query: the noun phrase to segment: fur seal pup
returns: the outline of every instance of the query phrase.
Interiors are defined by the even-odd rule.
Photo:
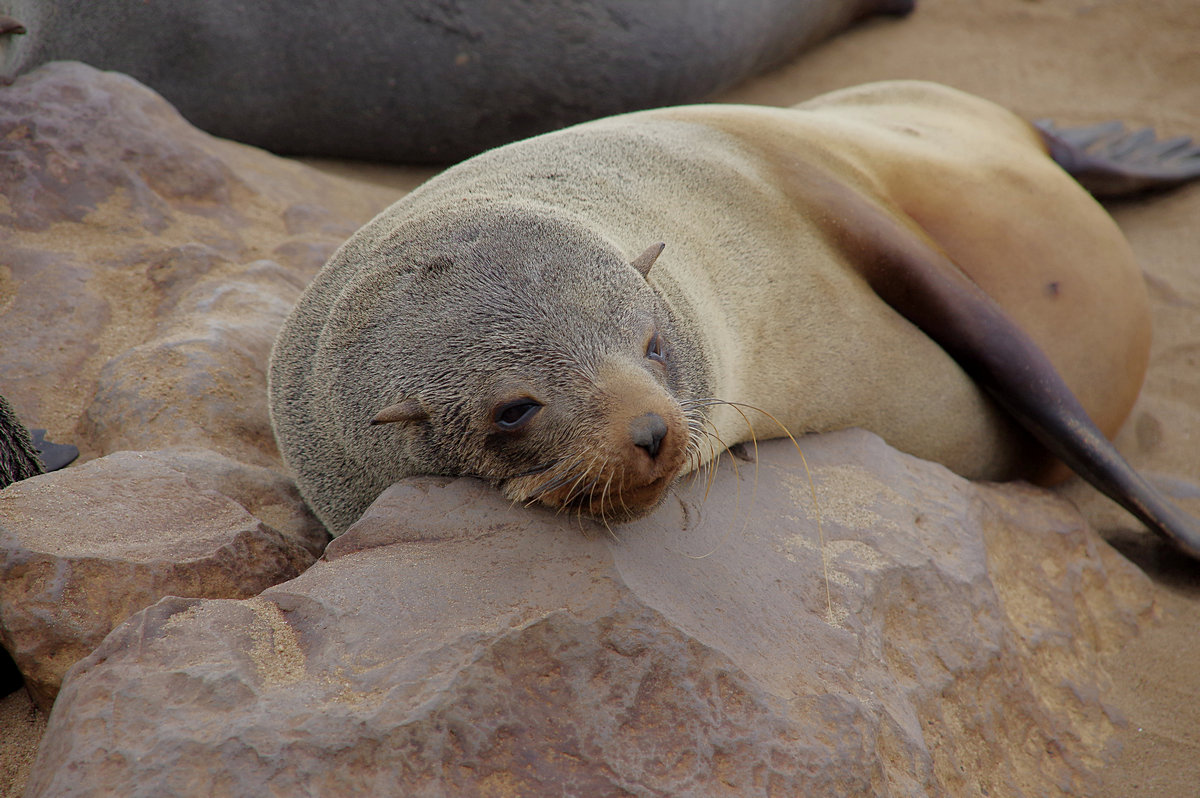
[[[0,394],[0,489],[20,480],[65,467],[76,459],[79,453],[78,448],[69,444],[58,444],[45,440],[46,429],[28,430],[20,420],[12,406],[4,396]]]
[[[767,410],[795,433],[859,426],[875,431],[895,447],[943,463],[969,479],[1054,478],[1054,459],[1028,434],[1158,530],[1200,554],[1197,527],[1138,477],[1108,443],[1139,393],[1148,357],[1150,320],[1141,273],[1112,217],[1048,155],[1048,149],[1101,177],[1140,174],[1143,188],[1200,174],[1196,147],[1136,139],[1123,160],[1066,131],[1040,130],[986,101],[932,83],[888,82],[835,92],[790,109],[717,105],[668,108],[600,120],[486,152],[434,178],[365,225],[335,254],[302,296],[276,340],[269,375],[270,408],[280,450],[318,516],[337,535],[389,484],[414,473],[480,476],[512,497],[619,521],[650,512],[679,473],[703,465],[725,446],[780,435],[776,422],[740,404]]]
[[[29,432],[18,418],[14,409],[4,396],[0,394],[0,488],[21,480],[44,473],[44,468]]]
[[[526,0],[517,3],[483,0],[346,0],[334,3],[288,0],[168,0],[0,0],[0,66],[0,83],[50,60],[75,60],[131,75],[163,95],[193,124],[213,134],[253,144],[279,153],[418,162],[450,162],[507,142],[596,117],[655,106],[697,101],[787,60],[863,18],[879,14],[904,15],[915,0]]]

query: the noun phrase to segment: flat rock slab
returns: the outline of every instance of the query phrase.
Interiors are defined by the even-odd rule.
[[[48,710],[69,667],[92,651],[117,624],[165,596],[244,598],[301,573],[317,556],[325,539],[286,480],[266,470],[245,466],[208,451],[149,453],[120,452],[73,468],[20,481],[0,492],[0,641],[23,673],[26,687],[42,708]],[[261,508],[283,522],[281,532],[250,513],[246,506]]]
[[[658,515],[620,529],[618,541],[589,523],[516,507],[476,481],[416,478],[394,485],[308,572],[246,601],[165,598],[119,627],[68,675],[30,781],[29,796],[250,794],[393,795],[575,794],[579,795],[1086,794],[1117,723],[1104,704],[1108,685],[1098,657],[1129,638],[1155,611],[1150,582],[1097,539],[1068,504],[1027,486],[973,486],[939,467],[895,452],[867,433],[852,431],[803,440],[813,480],[788,443],[764,445],[759,465],[725,461],[705,502],[706,484],[681,488]]]

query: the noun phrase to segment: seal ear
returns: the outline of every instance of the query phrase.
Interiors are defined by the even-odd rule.
[[[409,423],[427,420],[430,416],[418,399],[409,397],[402,400],[381,410],[371,421],[371,425],[390,423]]]
[[[665,247],[665,243],[659,242],[652,245],[634,260],[631,265],[640,273],[644,276],[647,276],[650,269]]]
[[[13,35],[23,35],[27,33],[26,27],[16,19],[8,16],[0,15],[0,35],[12,34]]]

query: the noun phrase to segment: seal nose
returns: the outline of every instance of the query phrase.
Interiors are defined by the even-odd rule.
[[[630,423],[630,433],[632,442],[637,446],[643,449],[653,458],[657,456],[662,441],[666,435],[668,430],[666,422],[658,415],[651,412],[633,419]]]

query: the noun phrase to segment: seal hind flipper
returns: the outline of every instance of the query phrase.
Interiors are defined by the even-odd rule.
[[[1126,196],[1147,191],[1168,189],[1200,177],[1200,146],[1195,145],[1190,137],[1183,136],[1160,141],[1150,127],[1130,132],[1119,120],[1084,127],[1060,128],[1049,120],[1038,120],[1033,125],[1040,133],[1051,158],[1095,196],[1104,198]]]
[[[814,173],[809,184],[820,188],[824,208],[837,220],[839,245],[857,254],[851,260],[875,293],[938,344],[1009,413],[1057,458],[1156,532],[1193,557],[1200,558],[1200,522],[1180,510],[1130,466],[1093,421],[1045,354],[999,305],[941,251],[916,224],[905,225],[900,218],[848,186]]]

